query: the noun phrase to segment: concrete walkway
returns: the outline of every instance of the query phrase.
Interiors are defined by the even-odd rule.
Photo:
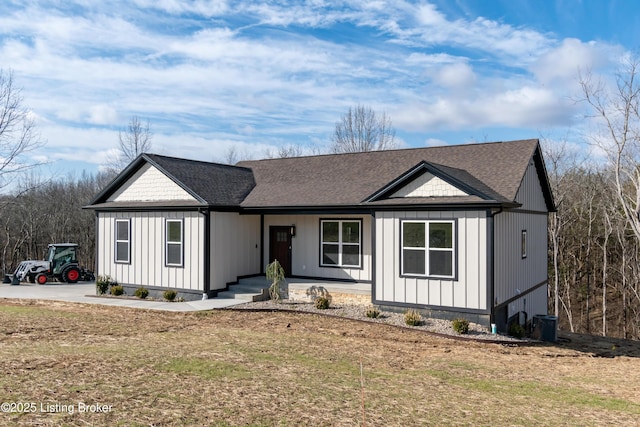
[[[153,301],[149,300],[101,297],[97,297],[95,283],[85,283],[69,284],[49,283],[42,285],[23,283],[19,285],[0,284],[0,298],[17,299],[28,299],[51,300],[127,307],[180,312],[199,311],[224,308],[244,303],[247,301],[231,298],[217,298],[205,300],[182,302]]]

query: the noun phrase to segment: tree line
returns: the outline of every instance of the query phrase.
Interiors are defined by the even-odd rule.
[[[114,175],[106,173],[94,175],[83,175],[79,178],[67,178],[40,183],[34,178],[28,178],[19,183],[17,188],[12,194],[0,196],[0,261],[4,275],[12,273],[21,261],[29,259],[43,259],[49,243],[59,243],[70,242],[79,244],[78,257],[83,267],[93,270],[95,263],[95,211],[82,209]]]
[[[615,196],[615,181],[609,168],[577,161],[562,148],[557,146],[552,149],[547,148],[545,153],[549,175],[558,210],[549,216],[549,312],[558,316],[561,329],[573,332],[612,336],[630,339],[640,339],[640,246]]]

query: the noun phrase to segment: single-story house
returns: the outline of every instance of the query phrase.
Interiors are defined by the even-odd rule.
[[[96,211],[97,255],[96,274],[111,276],[126,288],[175,289],[186,299],[212,298],[244,277],[263,275],[267,263],[277,258],[289,277],[339,281],[370,286],[371,304],[399,309],[414,308],[445,317],[465,316],[476,321],[505,325],[508,317],[524,311],[530,317],[547,313],[547,216],[555,207],[538,139],[516,141],[244,161],[234,166],[148,154],[140,155],[86,206]]]

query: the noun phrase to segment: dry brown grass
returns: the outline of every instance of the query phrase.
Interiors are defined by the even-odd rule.
[[[27,402],[74,405],[76,413],[0,413],[1,425],[216,425],[291,426],[295,425],[362,426],[360,361],[364,372],[365,418],[366,426],[460,425],[635,425],[640,417],[640,361],[637,343],[619,343],[617,349],[608,349],[609,341],[598,347],[613,358],[593,357],[599,352],[582,346],[534,346],[514,347],[441,338],[411,330],[306,314],[222,311],[184,314],[49,302],[0,301],[0,362],[4,370],[0,380],[0,402]],[[111,404],[112,410],[106,414],[77,413],[77,402]]]

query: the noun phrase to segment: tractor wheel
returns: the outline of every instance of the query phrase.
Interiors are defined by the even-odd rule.
[[[27,278],[28,282],[31,283],[36,283],[36,279],[34,275],[28,275]]]
[[[79,280],[80,276],[80,272],[78,268],[73,266],[65,269],[62,273],[61,277],[64,282],[71,283],[75,283]]]
[[[47,275],[42,273],[41,273],[37,275],[36,274],[35,280],[39,285],[43,285],[47,283],[48,279]]]

